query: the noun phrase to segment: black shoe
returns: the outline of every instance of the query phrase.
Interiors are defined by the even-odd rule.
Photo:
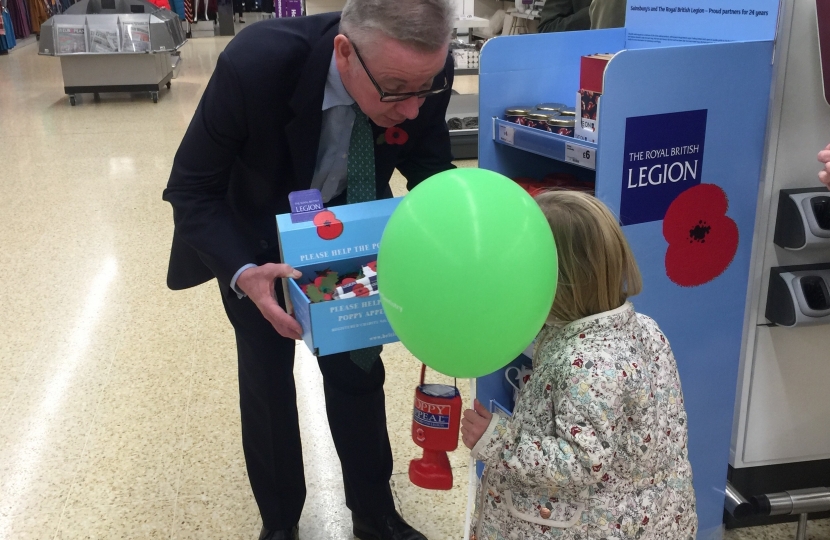
[[[273,531],[266,529],[263,525],[260,535],[259,540],[299,540],[298,527],[296,524],[292,529],[273,530]]]
[[[361,540],[427,540],[427,538],[404,521],[396,511],[392,513],[372,518],[362,518],[353,513],[353,532],[354,536]]]

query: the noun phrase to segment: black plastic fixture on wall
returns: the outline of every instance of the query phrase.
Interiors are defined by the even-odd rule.
[[[822,264],[776,267],[771,269],[765,316],[769,320],[775,324],[788,327],[830,323],[830,263]]]
[[[804,188],[802,189],[785,189],[780,191],[774,238],[774,243],[780,247],[790,250],[815,249],[830,249],[830,192],[825,188]]]

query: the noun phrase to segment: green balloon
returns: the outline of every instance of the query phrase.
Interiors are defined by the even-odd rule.
[[[383,308],[394,331],[414,356],[436,371],[459,378],[474,378],[494,372],[513,360],[529,345],[543,325],[553,303],[557,279],[557,252],[549,224],[535,201],[515,182],[497,173],[481,169],[466,168],[442,172],[426,180],[406,195],[390,218],[383,234],[378,256],[378,287]]]

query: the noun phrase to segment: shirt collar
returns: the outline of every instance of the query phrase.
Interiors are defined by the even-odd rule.
[[[341,77],[336,65],[335,54],[332,53],[324,94],[322,109],[324,111],[336,106],[351,105],[355,103],[354,99],[350,96],[343,84]]]

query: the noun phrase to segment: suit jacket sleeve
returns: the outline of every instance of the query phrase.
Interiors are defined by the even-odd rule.
[[[422,112],[425,116],[426,125],[420,135],[416,144],[396,166],[407,180],[407,188],[411,190],[422,181],[440,172],[455,168],[452,162],[452,155],[448,127],[446,123],[446,112],[451,94],[450,90],[428,99],[434,100],[427,109],[426,103],[422,108]],[[452,87],[454,75],[453,60],[450,54],[445,69],[450,88]],[[437,80],[436,84],[442,83]]]
[[[237,155],[247,136],[244,98],[237,75],[228,56],[223,52],[219,57],[217,65],[176,155],[170,177],[162,198],[173,205],[176,236],[195,250],[221,283],[228,285],[236,271],[244,265],[256,261],[254,248],[244,234],[227,201],[231,170]]]
[[[555,32],[579,30],[587,30],[591,28],[591,23],[589,15],[589,9],[590,1],[584,2],[577,0],[547,0],[540,15],[540,21],[538,30],[540,33],[549,32]]]
[[[591,29],[598,29],[624,27],[626,14],[626,0],[594,0],[590,7]]]

